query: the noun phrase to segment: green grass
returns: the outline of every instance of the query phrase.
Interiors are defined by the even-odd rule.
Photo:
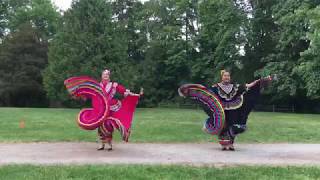
[[[246,180],[261,180],[288,179],[292,180],[313,179],[319,179],[320,175],[320,167],[249,167],[245,166],[239,167],[224,167],[220,168],[204,167],[178,166],[155,166],[133,165],[103,165],[95,166],[91,165],[83,166],[44,166],[14,165],[4,166],[0,167],[0,179],[16,180],[17,179],[34,180],[51,179],[68,180],[66,179],[89,180],[110,179],[114,180],[119,179],[162,179],[160,180],[169,179],[223,179],[227,180],[231,179]]]
[[[0,142],[16,142],[59,141],[96,141],[96,131],[86,131],[79,128],[75,121],[79,109],[53,109],[19,108],[0,108]],[[201,132],[202,124],[206,116],[204,112],[200,110],[176,109],[157,108],[153,109],[138,109],[136,113],[132,129],[132,135],[130,139],[131,142],[204,142],[213,141],[213,136]],[[254,112],[249,116],[248,131],[239,137],[238,142],[253,143],[278,143],[282,142],[297,143],[320,143],[320,115],[276,113]],[[19,128],[19,122],[25,120],[25,128]]]

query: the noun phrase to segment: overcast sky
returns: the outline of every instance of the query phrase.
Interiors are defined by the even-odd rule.
[[[51,0],[53,3],[54,1],[54,3],[59,9],[64,10],[68,9],[71,5],[72,0]]]

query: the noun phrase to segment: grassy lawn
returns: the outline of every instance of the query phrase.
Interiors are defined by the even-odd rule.
[[[244,166],[240,167],[226,167],[218,168],[202,167],[180,166],[151,166],[137,165],[133,166],[121,165],[103,165],[95,166],[91,165],[83,166],[44,166],[14,165],[4,166],[0,167],[0,179],[8,179],[13,180],[20,179],[31,180],[54,179],[65,180],[69,179],[86,180],[111,179],[162,179],[160,180],[169,179],[223,179],[227,180],[231,179],[248,180],[266,179],[264,180],[283,179],[297,180],[306,179],[319,179],[320,175],[320,167],[248,167]]]
[[[0,108],[0,142],[23,142],[46,141],[96,141],[96,131],[89,131],[81,130],[76,124],[75,119],[80,109],[46,109],[24,108]],[[130,142],[206,142],[213,141],[214,137],[202,132],[202,123],[206,117],[205,113],[200,110],[176,109],[154,108],[156,109],[138,109],[135,115]],[[239,137],[238,142],[253,143],[276,143],[280,142],[299,143],[320,143],[320,115],[299,114],[275,113],[253,112],[249,118],[248,131]],[[25,128],[19,128],[19,122],[25,120]]]

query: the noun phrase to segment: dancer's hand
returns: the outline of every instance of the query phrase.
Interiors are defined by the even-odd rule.
[[[129,93],[128,95],[133,96],[140,96],[138,97],[143,96],[144,92],[144,90],[142,87],[140,90],[140,93],[138,94],[130,92]]]
[[[248,84],[245,84],[246,87],[250,89],[252,87],[260,80],[256,80]]]
[[[144,88],[142,87],[141,86],[139,95],[142,96],[144,95]]]
[[[273,74],[271,75],[270,75],[272,80],[274,81],[278,81],[278,75],[277,74]]]

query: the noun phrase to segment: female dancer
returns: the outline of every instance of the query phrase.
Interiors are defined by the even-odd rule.
[[[209,89],[215,94],[216,94],[223,106],[224,111],[225,115],[225,124],[222,130],[219,135],[219,142],[222,146],[224,150],[234,150],[234,146],[233,146],[235,138],[238,134],[243,133],[246,129],[247,118],[260,94],[260,89],[274,78],[270,76],[252,82],[248,84],[243,85],[232,83],[231,80],[230,72],[226,70],[221,70],[221,82],[215,84]]]
[[[132,117],[131,117],[134,110],[132,107],[137,103],[138,99],[135,97],[140,97],[143,93],[143,89],[140,90],[140,94],[133,93],[128,89],[121,85],[115,82],[110,81],[110,74],[111,76],[110,70],[105,70],[102,72],[100,85],[104,92],[107,97],[108,101],[109,111],[110,109],[109,115],[106,119],[101,125],[98,129],[98,134],[101,141],[101,145],[97,150],[102,150],[105,148],[105,144],[108,144],[109,146],[108,150],[112,150],[112,135],[115,128],[121,131],[122,137],[124,141],[128,141],[128,138],[130,134],[130,129],[126,130],[123,126],[123,122],[121,124],[121,119],[124,121],[131,121]],[[123,97],[122,101],[116,98],[115,99],[116,92]],[[124,110],[127,111],[128,112],[124,112]]]
[[[110,70],[103,70],[101,77],[101,83],[97,82],[96,80],[86,76],[72,77],[67,79],[64,83],[68,91],[74,98],[90,99],[92,106],[91,108],[85,108],[81,110],[78,116],[77,121],[80,127],[86,130],[94,130],[98,128],[98,134],[101,141],[101,145],[97,150],[104,150],[106,142],[111,146],[107,149],[112,151],[112,136],[114,129],[118,129],[122,135],[122,139],[127,142],[130,135],[130,130],[134,112],[140,96],[144,93],[142,88],[139,95],[131,92],[118,83],[110,81]],[[114,98],[117,93],[123,97],[121,100]]]
[[[234,146],[233,146],[235,138],[238,134],[243,133],[246,129],[247,118],[260,94],[260,89],[267,85],[275,77],[268,76],[268,77],[253,81],[252,83],[242,85],[231,82],[230,72],[222,69],[221,74],[221,82],[215,84],[208,88],[199,84],[185,84],[179,88],[179,93],[181,96],[188,97],[200,103],[207,114],[210,117],[205,121],[203,130],[210,134],[219,136],[219,142],[222,146],[222,150],[234,150]]]

